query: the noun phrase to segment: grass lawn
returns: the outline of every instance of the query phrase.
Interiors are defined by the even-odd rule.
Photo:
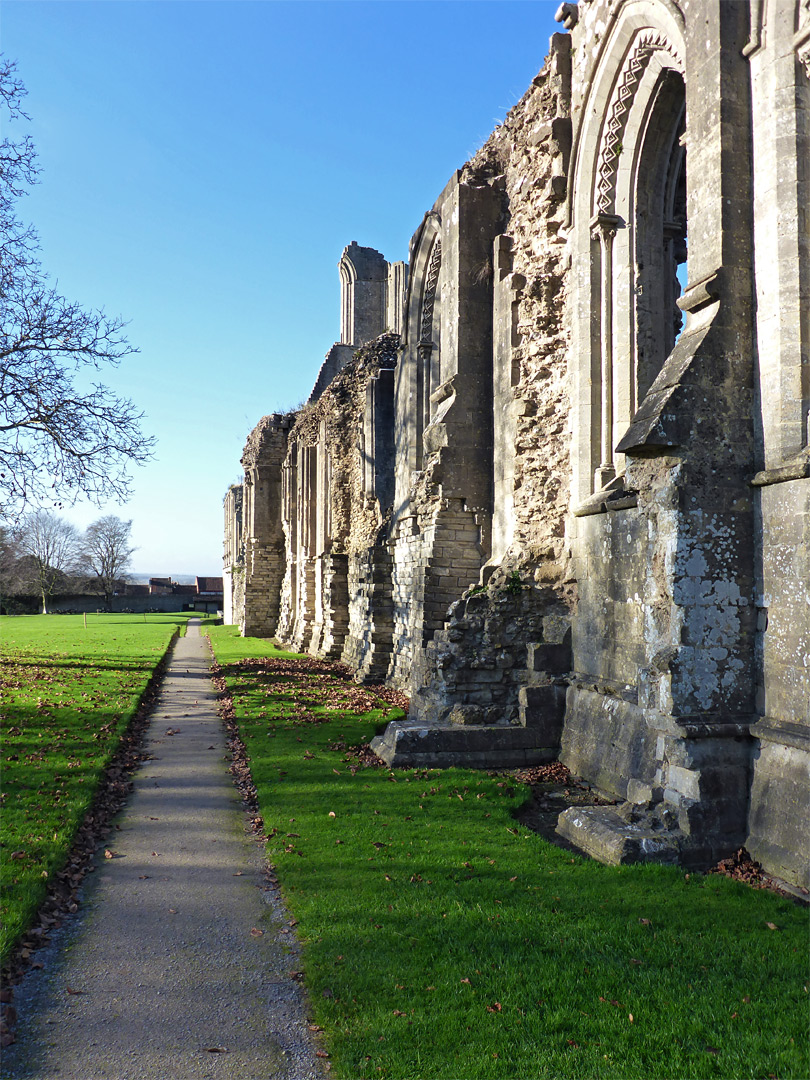
[[[94,795],[100,774],[113,756],[153,672],[177,629],[194,615],[93,615],[88,615],[85,629],[83,615],[0,617],[0,733],[2,737],[2,824],[0,828],[0,910],[3,924],[0,933],[0,965],[4,962],[44,899],[48,877],[62,868],[75,834]]]
[[[311,659],[298,670],[264,640],[239,638],[233,627],[214,627],[209,634],[231,693],[269,838],[268,849],[304,948],[304,974],[337,1076],[377,1078],[645,1078],[806,1078],[808,1074],[808,911],[780,897],[726,879],[657,866],[609,868],[557,848],[515,822],[513,812],[526,799],[526,789],[506,778],[461,769],[421,771],[363,767],[345,748],[366,741],[395,710]]]

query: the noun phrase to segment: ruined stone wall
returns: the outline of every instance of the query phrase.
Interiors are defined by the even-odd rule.
[[[244,602],[244,548],[242,532],[243,488],[241,484],[234,484],[229,487],[223,503],[224,518],[223,567],[223,622],[227,625],[233,625],[239,622]]]
[[[458,174],[452,177],[411,241],[411,263],[402,354],[397,368],[395,392],[395,511],[390,535],[393,566],[394,641],[389,680],[403,687],[420,678],[426,642],[443,624],[448,606],[476,579],[488,554],[491,511],[491,458],[492,436],[491,391],[491,250],[501,211],[499,192],[487,180],[468,182]]]
[[[287,436],[292,420],[290,415],[272,414],[264,417],[249,435],[242,457],[244,471],[242,516],[244,570],[232,576],[235,588],[233,596],[234,613],[245,636],[274,636],[278,622],[280,590],[285,571],[284,539],[281,524],[281,464],[286,452]]]
[[[245,465],[244,602],[234,573],[231,590],[244,626],[269,626],[280,590],[279,636],[293,647],[344,659],[361,678],[383,678],[412,692],[411,715],[373,743],[389,763],[494,767],[544,762],[559,754],[574,772],[626,802],[561,816],[560,832],[608,863],[643,858],[705,866],[745,842],[770,871],[798,884],[808,884],[808,764],[810,760],[810,447],[810,231],[807,218],[810,148],[810,11],[805,0],[752,4],[710,0],[591,0],[560,7],[567,34],[554,35],[548,60],[525,95],[472,160],[450,179],[412,238],[408,273],[355,243],[343,252],[341,344],[331,350],[308,405],[269,454],[279,475],[274,525],[254,512],[269,472]],[[402,342],[384,336],[358,352],[349,340],[364,321],[387,320]]]
[[[529,668],[529,650],[544,644],[543,618],[568,616],[574,598],[565,528],[569,497],[568,382],[567,332],[565,325],[565,246],[559,231],[563,220],[570,138],[570,38],[561,34],[552,37],[550,57],[526,94],[461,173],[461,183],[488,185],[499,197],[499,218],[490,256],[492,355],[490,370],[493,429],[489,522],[479,513],[477,526],[488,526],[484,590],[467,605],[456,606],[448,630],[439,629],[413,677],[413,716],[433,722],[521,724],[520,692],[537,674]],[[459,551],[449,548],[453,561],[445,573],[462,592],[469,583],[455,573]],[[557,649],[549,682],[569,668],[565,650]]]
[[[341,660],[355,671],[358,681],[382,681],[387,677],[393,653],[393,607],[392,560],[384,543],[380,542],[364,552],[356,552],[350,555],[347,577],[348,589],[348,631],[344,644]]]
[[[504,188],[502,230],[493,248],[496,344],[493,365],[498,460],[503,474],[511,473],[512,481],[495,501],[495,517],[502,522],[503,536],[493,540],[493,561],[512,564],[554,562],[565,559],[564,538],[570,480],[568,425],[568,340],[565,322],[567,256],[560,230],[565,221],[565,199],[571,139],[570,99],[571,47],[569,35],[553,35],[547,61],[524,96],[462,172],[462,177],[491,177]]]
[[[359,349],[316,401],[300,411],[290,432],[285,471],[283,518],[286,541],[286,570],[277,637],[288,646],[339,659],[344,653],[360,668],[371,666],[377,638],[382,635],[390,653],[390,634],[386,634],[384,594],[375,585],[375,554],[391,508],[393,457],[383,446],[392,436],[390,417],[393,388],[391,374],[396,362],[399,335],[387,333]],[[377,554],[384,561],[384,548]]]
[[[393,655],[387,678],[395,685],[411,688],[418,687],[429,677],[430,665],[426,664],[424,650],[434,633],[443,628],[450,605],[475,582],[485,557],[481,542],[480,516],[463,507],[462,500],[439,499],[399,522],[393,545]]]

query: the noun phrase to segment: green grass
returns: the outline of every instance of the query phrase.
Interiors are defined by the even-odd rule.
[[[0,963],[4,962],[44,899],[48,878],[63,866],[72,841],[96,790],[99,777],[114,754],[156,665],[162,658],[175,631],[194,615],[131,615],[88,615],[85,629],[83,615],[0,617],[0,731],[2,735],[2,822],[0,829],[0,908],[3,924],[0,933]]]
[[[323,1026],[336,1076],[410,1078],[518,1078],[808,1077],[807,912],[785,899],[722,879],[657,866],[609,868],[561,850],[516,823],[512,813],[526,798],[526,789],[508,779],[470,771],[358,769],[353,776],[341,745],[366,741],[392,712],[388,706],[327,674],[264,674],[248,657],[284,656],[259,639],[240,639],[231,627],[210,630],[215,653],[230,686],[270,842],[267,848],[303,944],[303,965],[316,1021]]]

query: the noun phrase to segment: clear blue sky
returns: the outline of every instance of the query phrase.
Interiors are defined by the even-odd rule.
[[[135,471],[135,496],[125,506],[79,506],[63,514],[82,527],[104,512],[133,520],[136,572],[221,574],[222,500],[227,486],[240,477],[239,459],[247,434],[263,414],[292,407],[308,396],[325,352],[339,335],[338,258],[351,240],[380,249],[389,260],[407,259],[408,240],[454,170],[473,154],[524,92],[546,56],[558,0],[380,0],[365,2],[172,0],[64,1],[1,0],[0,43],[29,90],[27,106],[42,168],[41,184],[20,205],[20,215],[40,230],[43,263],[67,297],[129,319],[128,337],[142,351],[104,378],[148,414],[144,427],[159,439],[155,463]]]

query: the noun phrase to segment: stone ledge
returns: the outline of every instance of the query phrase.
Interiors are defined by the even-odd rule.
[[[384,733],[371,741],[371,749],[391,767],[403,766],[428,768],[461,767],[487,769],[521,767],[548,763],[557,759],[560,746],[548,746],[542,732],[511,725],[472,725],[461,727],[429,727],[394,721],[388,725]]]
[[[780,466],[775,467],[760,471],[754,475],[750,482],[753,487],[764,487],[810,477],[810,452],[804,451],[791,461],[785,462]]]
[[[775,743],[791,747],[806,752],[810,752],[810,729],[801,725],[765,716],[750,727],[750,735],[762,741]]]
[[[587,498],[573,510],[574,517],[585,517],[617,510],[633,508],[638,505],[638,492],[625,488],[625,477],[623,473],[607,483],[603,488]]]

